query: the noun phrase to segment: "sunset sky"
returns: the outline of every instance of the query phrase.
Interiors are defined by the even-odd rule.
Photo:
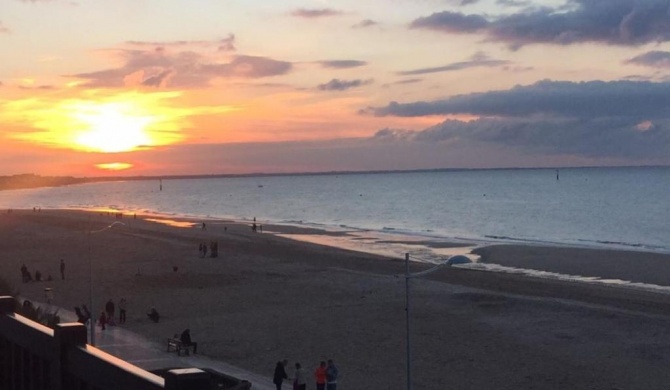
[[[27,173],[76,176],[155,175],[449,168],[589,166],[598,165],[670,165],[670,6],[667,0],[141,0],[0,0],[0,175]]]

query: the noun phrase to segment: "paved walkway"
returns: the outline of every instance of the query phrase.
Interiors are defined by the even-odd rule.
[[[271,380],[272,372],[265,376],[256,374],[220,361],[214,360],[201,355],[177,356],[175,352],[167,352],[165,343],[160,345],[148,340],[137,334],[118,326],[108,326],[104,332],[96,325],[96,347],[114,356],[122,359],[145,370],[151,370],[163,368],[208,368],[241,379],[251,382],[253,390],[274,390],[275,386]],[[62,309],[59,312],[64,322],[76,321],[74,314]]]

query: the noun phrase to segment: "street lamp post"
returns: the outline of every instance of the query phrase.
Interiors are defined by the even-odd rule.
[[[412,386],[411,373],[411,330],[410,321],[411,317],[410,312],[410,279],[423,276],[431,273],[448,264],[446,261],[436,265],[430,269],[415,273],[410,273],[409,257],[409,253],[405,253],[405,258],[406,266],[405,277],[406,299],[406,352],[407,390],[411,390]]]
[[[89,295],[90,299],[89,303],[90,307],[89,308],[90,316],[89,320],[90,328],[90,344],[95,346],[95,314],[93,292],[93,285],[92,258],[91,235],[94,234],[103,232],[112,228],[117,225],[126,225],[122,222],[116,221],[109,225],[102,228],[98,230],[92,231],[89,227],[88,236],[88,249],[89,271]],[[90,223],[90,215],[89,217],[89,225]]]

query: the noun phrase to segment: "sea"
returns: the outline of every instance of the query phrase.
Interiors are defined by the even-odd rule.
[[[270,225],[291,225],[350,233],[346,235],[290,235],[291,238],[399,257],[409,252],[413,260],[439,263],[453,255],[466,255],[477,261],[469,252],[473,247],[495,243],[517,243],[633,250],[670,254],[670,167],[601,167],[597,168],[443,170],[378,173],[339,173],[139,180],[93,183],[56,187],[0,191],[0,208],[60,208],[121,211],[126,213],[153,214],[169,217],[187,217],[215,223],[219,220],[233,220]],[[447,248],[435,244],[447,241],[473,244],[463,248]]]

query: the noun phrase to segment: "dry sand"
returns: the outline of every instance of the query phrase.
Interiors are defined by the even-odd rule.
[[[44,287],[52,287],[56,305],[69,308],[89,302],[91,269],[96,312],[108,299],[125,297],[129,303],[127,328],[158,342],[188,327],[203,354],[270,377],[277,360],[299,361],[311,372],[320,360],[333,358],[341,370],[340,389],[405,389],[405,279],[393,276],[404,272],[404,261],[288,240],[271,234],[253,234],[246,225],[222,221],[208,221],[207,229],[174,227],[124,216],[124,224],[90,235],[85,232],[106,227],[116,219],[105,215],[60,210],[20,210],[0,215],[0,276],[10,281],[24,297],[42,301]],[[414,389],[666,389],[670,380],[669,296],[604,286],[595,286],[468,270],[444,269],[425,278],[412,280],[412,368]],[[650,282],[670,281],[670,257],[643,253],[515,246],[496,246],[481,250],[485,260],[563,271],[573,269],[597,271],[602,266]],[[52,275],[55,281],[21,284],[19,268],[25,262],[30,270]],[[219,258],[199,258],[197,243],[214,239],[219,241]],[[153,305],[163,315],[159,324],[151,323],[144,314]],[[60,281],[58,267],[61,257],[66,261],[66,281]],[[427,266],[412,264],[413,272]],[[644,273],[635,264],[644,264]]]

